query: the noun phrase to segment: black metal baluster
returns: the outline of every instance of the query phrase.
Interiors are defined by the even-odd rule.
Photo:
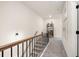
[[[29,41],[29,58],[30,56],[30,39]]]
[[[35,35],[35,43],[36,45],[36,39],[37,37]],[[36,58],[36,54],[34,54],[35,56]],[[35,49],[35,45],[34,46]],[[34,51],[34,53],[35,53],[35,52]]]
[[[35,35],[34,44],[34,49],[35,49],[36,37]],[[34,50],[34,57],[36,57],[35,52]]]
[[[35,58],[35,53],[34,55],[35,49],[35,36],[33,41],[34,43],[34,48],[33,55]]]
[[[33,38],[32,40],[32,54],[33,52]],[[32,55],[33,57],[33,54]]]
[[[24,41],[22,44],[22,58],[24,55]]]
[[[28,45],[26,40],[26,57],[28,56],[28,52],[27,49],[28,51],[27,47]]]
[[[30,47],[30,55],[32,52],[32,40],[31,38]],[[32,55],[31,54],[31,56],[32,56]]]
[[[19,43],[17,46],[17,57],[19,57]]]
[[[2,57],[4,57],[4,51],[2,49]]]
[[[13,53],[12,52],[12,46],[11,49],[11,58]]]

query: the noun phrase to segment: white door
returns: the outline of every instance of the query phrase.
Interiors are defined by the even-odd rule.
[[[77,10],[77,32],[76,30],[77,38],[77,55],[79,58],[79,5],[76,6]]]

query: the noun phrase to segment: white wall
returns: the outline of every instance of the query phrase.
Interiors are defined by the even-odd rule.
[[[77,27],[77,13],[76,6],[76,2],[66,2],[65,8],[66,7],[65,9],[67,9],[63,12],[65,12],[63,18],[64,16],[63,21],[63,26],[64,30],[63,28],[63,35],[64,33],[63,38],[64,36],[63,42],[67,55],[71,57],[77,56],[77,37],[76,33]]]
[[[46,31],[46,27],[47,23],[51,23],[51,21],[54,25],[54,37],[58,38],[62,38],[62,21],[61,14],[58,14],[58,15],[54,17],[53,18],[53,15],[51,19],[48,19],[44,20],[44,28],[45,26],[44,31]]]
[[[0,45],[1,45],[15,41],[21,39],[21,38],[30,36],[34,35],[36,31],[41,32],[43,29],[43,22],[42,18],[35,13],[29,9],[24,5],[22,4],[24,3],[18,2],[0,2]],[[18,38],[15,34],[15,33],[19,32],[17,33],[19,33]]]

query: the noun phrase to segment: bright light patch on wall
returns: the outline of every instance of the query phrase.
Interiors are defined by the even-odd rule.
[[[50,18],[53,16],[49,15],[49,19]]]

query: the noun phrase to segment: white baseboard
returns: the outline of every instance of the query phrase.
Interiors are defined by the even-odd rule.
[[[40,57],[42,57],[47,48],[49,44],[49,41],[47,45],[45,48],[42,53]]]

